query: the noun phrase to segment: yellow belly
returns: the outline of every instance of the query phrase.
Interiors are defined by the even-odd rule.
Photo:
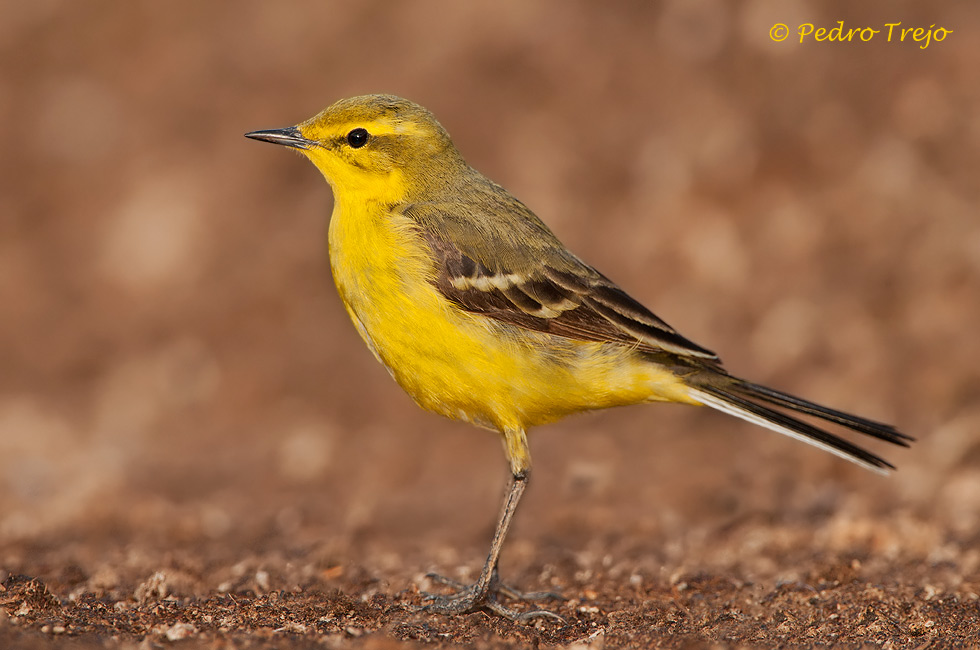
[[[623,345],[581,341],[531,331],[460,310],[447,301],[429,280],[435,274],[432,262],[411,221],[400,215],[359,210],[355,214],[336,208],[329,230],[331,265],[339,293],[361,336],[405,391],[422,407],[451,418],[466,420],[505,432],[547,423],[574,412],[656,400],[692,402],[678,376]]]

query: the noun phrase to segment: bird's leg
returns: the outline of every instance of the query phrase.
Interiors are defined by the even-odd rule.
[[[489,555],[478,579],[474,584],[467,586],[434,574],[429,576],[439,582],[455,588],[457,592],[451,595],[442,595],[424,594],[429,603],[424,608],[429,611],[449,615],[463,614],[483,610],[487,610],[509,619],[524,622],[541,617],[549,617],[564,621],[560,617],[548,611],[538,610],[522,613],[506,607],[499,602],[498,595],[519,599],[533,599],[556,598],[557,594],[545,593],[536,593],[524,594],[502,584],[499,580],[497,568],[500,551],[518,504],[527,484],[527,474],[515,475],[512,479],[491,544]]]

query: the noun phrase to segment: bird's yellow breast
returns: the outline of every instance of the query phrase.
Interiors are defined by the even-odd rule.
[[[409,218],[375,204],[338,200],[329,226],[329,247],[333,274],[340,296],[361,336],[400,385],[422,407],[451,418],[474,422],[503,432],[520,431],[579,411],[660,399],[688,401],[678,378],[668,371],[643,360],[641,355],[622,345],[581,341],[523,329],[463,310],[443,297],[434,284],[435,266],[424,239]]]

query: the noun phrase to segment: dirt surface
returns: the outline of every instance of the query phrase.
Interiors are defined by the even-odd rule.
[[[606,4],[579,2],[9,2],[0,16],[0,648],[124,648],[699,647],[967,647],[980,639],[980,88],[980,5],[974,2],[813,2],[770,0]],[[900,468],[885,479],[769,432],[690,407],[644,406],[580,416],[532,433],[535,470],[502,558],[502,577],[521,590],[557,590],[563,598],[544,604],[565,619],[525,625],[478,613],[450,620],[418,610],[432,571],[471,581],[484,559],[507,473],[496,436],[419,411],[364,349],[334,293],[323,250],[331,193],[311,165],[283,150],[244,139],[244,131],[295,124],[338,98],[368,92],[400,93],[433,109],[471,163],[524,199],[568,245],[690,338],[719,352],[734,373],[896,425],[920,439],[910,451],[871,445]],[[841,19],[846,27],[923,26],[954,30],[942,42],[835,42],[797,41],[800,22],[832,27]],[[793,26],[789,41],[776,44],[768,35],[775,22]]]

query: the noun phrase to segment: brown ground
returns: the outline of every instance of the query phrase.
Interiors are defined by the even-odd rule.
[[[8,1],[0,16],[0,647],[452,647],[834,646],[939,647],[976,644],[980,634],[980,338],[980,5],[974,2],[810,2],[778,0],[610,3],[26,2]],[[343,96],[380,90],[402,94],[433,108],[471,162],[526,201],[578,252],[695,340],[718,350],[734,372],[899,425],[921,439],[911,451],[875,447],[901,468],[886,480],[768,432],[694,409],[653,405],[588,415],[540,430],[531,439],[537,467],[502,560],[503,576],[520,588],[562,592],[553,607],[568,623],[526,626],[477,614],[451,620],[417,611],[429,570],[473,579],[484,556],[507,471],[495,436],[421,412],[403,395],[357,340],[328,279],[322,241],[331,194],[311,166],[287,152],[240,137],[246,130],[290,125]],[[775,22],[835,24],[943,26],[954,31],[941,43],[772,43],[767,34]]]

